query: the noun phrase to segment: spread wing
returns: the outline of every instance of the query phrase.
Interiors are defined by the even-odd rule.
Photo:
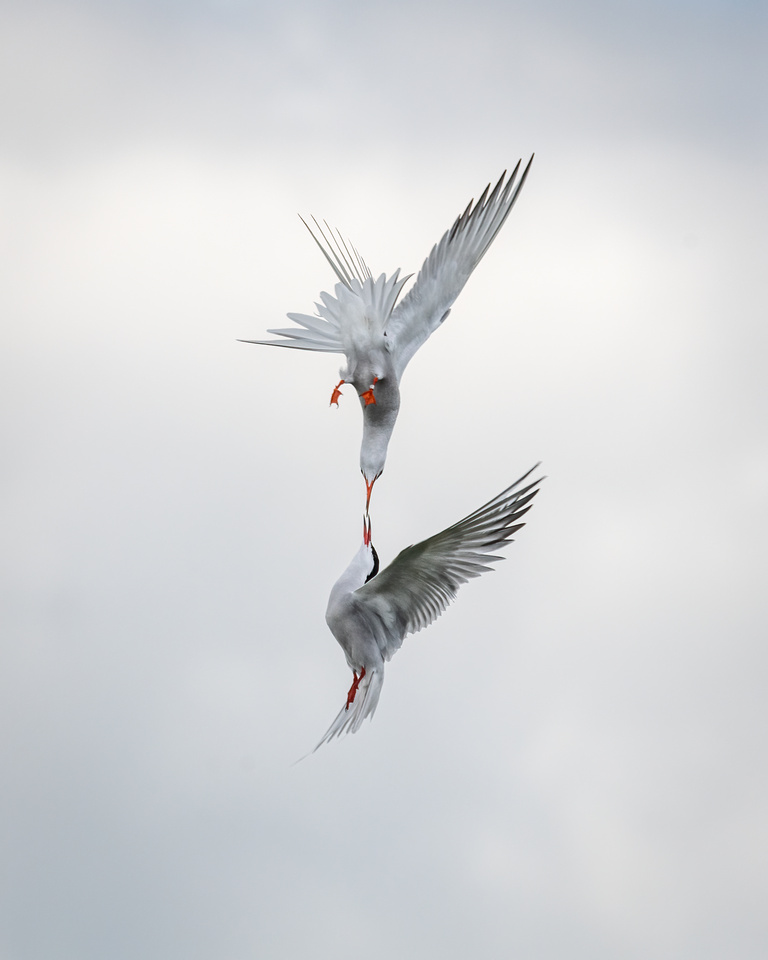
[[[467,517],[433,537],[404,549],[390,565],[354,593],[372,624],[382,655],[388,661],[407,635],[422,629],[434,621],[455,597],[461,584],[491,569],[488,564],[504,559],[490,553],[511,541],[512,535],[524,525],[519,519],[529,510],[542,478],[525,484],[534,467],[512,485]]]
[[[489,183],[476,204],[472,202],[433,248],[423,265],[413,286],[395,309],[387,327],[387,335],[395,343],[394,357],[398,378],[414,354],[448,315],[450,308],[508,217],[526,179],[533,160],[532,156],[518,181],[519,161],[509,177],[504,173],[491,192]]]

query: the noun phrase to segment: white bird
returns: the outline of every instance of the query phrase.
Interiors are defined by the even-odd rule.
[[[399,267],[389,279],[383,274],[375,281],[359,253],[326,225],[327,235],[315,219],[318,235],[303,221],[338,277],[334,296],[322,291],[315,316],[293,313],[286,316],[300,326],[268,331],[285,339],[241,341],[245,342],[346,355],[346,365],[340,369],[341,380],[333,391],[330,404],[337,404],[343,383],[352,383],[359,396],[364,418],[360,465],[366,486],[366,512],[369,508],[373,485],[384,469],[387,449],[400,406],[400,379],[414,353],[444,321],[459,294],[508,217],[526,179],[533,159],[533,155],[517,181],[520,160],[508,178],[505,171],[492,191],[488,184],[476,204],[472,201],[426,258],[412,288],[397,306],[397,298],[410,276],[400,277]]]
[[[332,588],[326,614],[326,622],[345,654],[354,678],[345,704],[315,749],[337,736],[358,730],[366,717],[372,716],[377,706],[384,679],[384,665],[400,647],[405,637],[431,624],[455,597],[461,584],[491,569],[487,564],[504,559],[489,552],[510,542],[513,534],[523,526],[519,519],[529,510],[542,478],[523,485],[535,467],[483,506],[459,522],[428,539],[404,549],[387,568],[379,572],[379,559],[371,540],[370,519],[366,513],[363,523],[363,543],[348,567]]]

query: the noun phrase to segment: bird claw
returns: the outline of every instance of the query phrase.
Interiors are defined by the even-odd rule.
[[[353,704],[359,685],[366,673],[365,668],[362,668],[360,675],[358,676],[355,670],[353,674],[354,679],[347,696],[347,701],[345,709],[348,710],[350,705]]]
[[[332,392],[331,400],[329,405],[333,405],[335,404],[338,408],[338,401],[341,394],[340,387],[346,382],[342,379],[334,388]]]

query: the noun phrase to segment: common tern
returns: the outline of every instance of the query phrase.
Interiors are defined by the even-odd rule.
[[[413,354],[448,317],[452,305],[508,217],[530,170],[533,155],[518,180],[520,160],[510,175],[503,174],[492,190],[489,183],[476,202],[471,202],[428,255],[412,287],[398,304],[397,299],[410,276],[400,277],[399,267],[389,279],[383,274],[375,280],[361,256],[340,235],[314,221],[315,231],[303,221],[337,276],[333,295],[322,291],[315,316],[288,312],[287,316],[299,326],[268,330],[283,339],[241,341],[313,351],[345,354],[347,364],[340,369],[340,381],[333,390],[330,403],[337,405],[343,383],[352,383],[359,397],[364,419],[360,466],[366,485],[366,512],[369,508],[373,485],[384,469],[387,449],[400,406],[400,379]]]
[[[336,737],[359,729],[365,718],[373,715],[379,700],[384,678],[384,665],[400,647],[405,637],[426,627],[439,617],[456,595],[461,584],[491,569],[489,564],[505,558],[490,553],[510,542],[513,534],[523,526],[521,519],[530,508],[542,478],[526,483],[535,466],[521,478],[467,517],[430,538],[402,550],[391,564],[379,572],[379,559],[372,542],[370,517],[366,513],[363,523],[363,542],[350,564],[332,588],[326,614],[326,622],[345,654],[353,679],[345,704],[314,750]]]

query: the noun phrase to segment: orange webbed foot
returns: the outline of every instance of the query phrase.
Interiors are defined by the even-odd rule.
[[[360,396],[364,401],[366,406],[377,403],[374,395],[374,388],[379,378],[375,376],[371,385],[369,389],[360,394]]]
[[[340,388],[346,381],[342,379],[334,388],[332,392],[331,400],[329,405],[333,405],[335,404],[338,408],[338,401],[341,394]]]

